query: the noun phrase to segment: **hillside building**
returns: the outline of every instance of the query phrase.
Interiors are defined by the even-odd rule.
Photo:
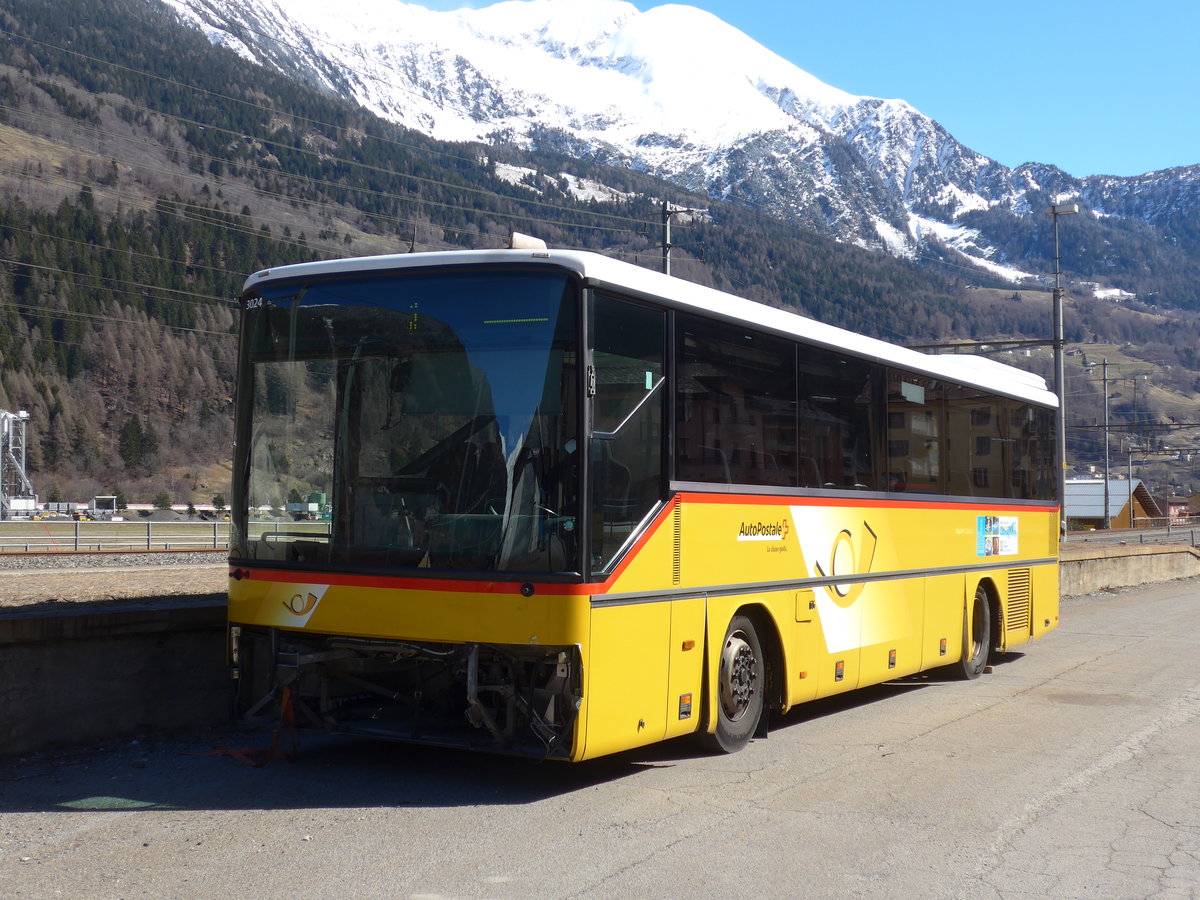
[[[1168,513],[1151,494],[1143,481],[1136,479],[1109,480],[1107,517],[1111,528],[1149,527],[1153,520],[1165,521]],[[1104,479],[1073,479],[1066,482],[1066,517],[1069,530],[1102,529],[1106,527],[1106,514],[1104,502]]]

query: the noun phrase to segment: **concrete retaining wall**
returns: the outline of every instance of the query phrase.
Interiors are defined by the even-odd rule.
[[[0,756],[24,753],[56,746],[101,741],[146,732],[197,729],[229,723],[229,681],[225,660],[225,596],[214,595],[196,598],[176,598],[151,605],[104,606],[81,613],[75,610],[14,609],[0,617]]]
[[[1187,545],[1123,545],[1103,547],[1064,547],[1061,554],[1060,577],[1060,592],[1062,596],[1081,596],[1104,590],[1163,582],[1200,575],[1200,551]]]
[[[11,609],[0,616],[0,756],[24,753],[60,745],[103,741],[149,732],[200,729],[229,723],[231,686],[225,662],[225,597],[219,594],[193,598],[172,598],[159,603],[72,610]],[[1063,548],[1060,587],[1063,596],[1085,595],[1102,590],[1200,576],[1200,551],[1184,546],[1148,545],[1099,548]]]

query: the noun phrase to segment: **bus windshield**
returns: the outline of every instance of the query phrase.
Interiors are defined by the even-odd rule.
[[[235,554],[280,562],[488,572],[574,572],[580,568],[575,532],[578,515],[578,416],[577,289],[563,272],[516,270],[458,272],[448,270],[325,279],[274,286],[245,297],[242,380],[239,386],[238,474],[245,478],[235,513]]]

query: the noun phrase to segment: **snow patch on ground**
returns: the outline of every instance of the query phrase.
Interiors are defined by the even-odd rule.
[[[597,181],[583,178],[563,171],[558,176],[542,175],[540,181],[555,184],[556,189],[565,183],[567,193],[577,200],[599,202],[617,202],[636,198],[638,194],[623,192]],[[497,178],[507,183],[525,188],[536,193],[544,193],[544,188],[539,188],[529,182],[539,180],[535,169],[497,162],[494,166],[494,172]]]
[[[502,163],[496,163],[494,167],[495,177],[509,184],[521,186],[536,192],[535,188],[524,181],[529,176],[536,175],[536,170],[528,168]]]
[[[916,254],[911,235],[902,231],[889,223],[877,217],[872,217],[872,223],[883,244],[892,255],[909,259],[914,258]]]
[[[910,215],[910,226],[918,239],[928,236],[936,238],[947,246],[957,251],[972,264],[1014,283],[1035,279],[1036,275],[992,261],[989,256],[995,251],[990,247],[980,247],[977,243],[979,232],[961,225],[940,222],[918,216]]]
[[[622,192],[594,180],[584,179],[563,172],[561,177],[567,181],[569,193],[577,200],[603,202],[614,202],[636,198],[637,194]]]

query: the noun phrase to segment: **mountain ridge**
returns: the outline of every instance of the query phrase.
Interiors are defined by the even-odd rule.
[[[710,207],[672,235],[676,275],[898,343],[967,339],[997,341],[1043,337],[1050,317],[1047,291],[1009,288],[948,250],[949,242],[990,241],[996,254],[1023,262],[1028,272],[1046,272],[1052,248],[1045,215],[1021,218],[996,205],[969,212],[951,226],[932,221],[916,259],[870,252],[829,236],[838,226],[879,228],[885,218],[906,222],[910,211],[851,145],[814,126],[796,123],[812,139],[788,157],[788,129],[756,135],[711,172],[702,153],[683,176],[696,190],[684,190],[629,168],[602,165],[620,149],[592,146],[568,129],[537,125],[530,130],[531,151],[514,142],[445,143],[386,122],[351,103],[268,69],[254,67],[147,0],[68,0],[53,9],[40,0],[10,0],[0,19],[0,190],[6,200],[0,237],[0,406],[31,412],[30,464],[44,481],[72,498],[124,489],[147,498],[160,490],[206,502],[203,473],[226,457],[233,335],[227,305],[248,272],[302,258],[503,245],[512,229],[541,235],[555,246],[589,249],[657,268],[663,203]],[[1196,313],[1089,300],[1072,293],[1067,299],[1067,340],[1139,345],[1130,355],[1154,360],[1177,405],[1187,403],[1199,365]],[[1200,283],[1160,233],[1146,223],[1080,216],[1064,229],[1063,253],[1079,272],[1150,270],[1140,278],[1148,293],[1178,296]],[[778,196],[795,207],[791,222],[766,215],[752,199],[730,204],[713,197],[724,183],[775,190],[781,186],[757,160],[773,154],[811,186],[808,196]],[[122,451],[119,436],[135,425],[162,438],[152,470]],[[1136,194],[1148,213],[1171,216],[1176,185],[1113,185]],[[812,172],[828,157],[839,163],[843,185],[872,196],[873,208],[847,194],[823,192]],[[1126,420],[1152,421],[1144,403],[1117,413]],[[1049,357],[1040,352],[1018,362],[1045,374]],[[661,134],[649,138],[668,156],[679,141]],[[1085,449],[1087,432],[1072,433],[1072,459]],[[1093,413],[1100,397],[1080,368]],[[463,61],[464,85],[483,89]],[[1067,177],[1048,165],[1039,177]],[[211,417],[193,428],[196,409]]]
[[[1030,162],[1011,169],[960,143],[947,129],[903,100],[856,96],[824,83],[706,11],[675,3],[641,12],[625,0],[512,0],[482,9],[434,12],[412,4],[369,2],[350,8],[334,22],[311,0],[282,4],[275,0],[164,0],[183,20],[204,29],[210,40],[240,47],[240,53],[354,100],[384,117],[442,139],[507,143],[601,158],[716,197],[758,207],[844,241],[910,258],[938,243],[987,270],[1020,282],[1034,267],[1004,256],[989,233],[964,233],[961,217],[979,210],[1004,210],[1028,218],[1050,203],[1079,198],[1099,215],[1143,221],[1199,251],[1200,241],[1181,220],[1200,206],[1200,165],[1127,178],[1104,176],[1073,177],[1050,164]],[[359,9],[371,27],[354,23]],[[304,45],[306,55],[280,50]]]

